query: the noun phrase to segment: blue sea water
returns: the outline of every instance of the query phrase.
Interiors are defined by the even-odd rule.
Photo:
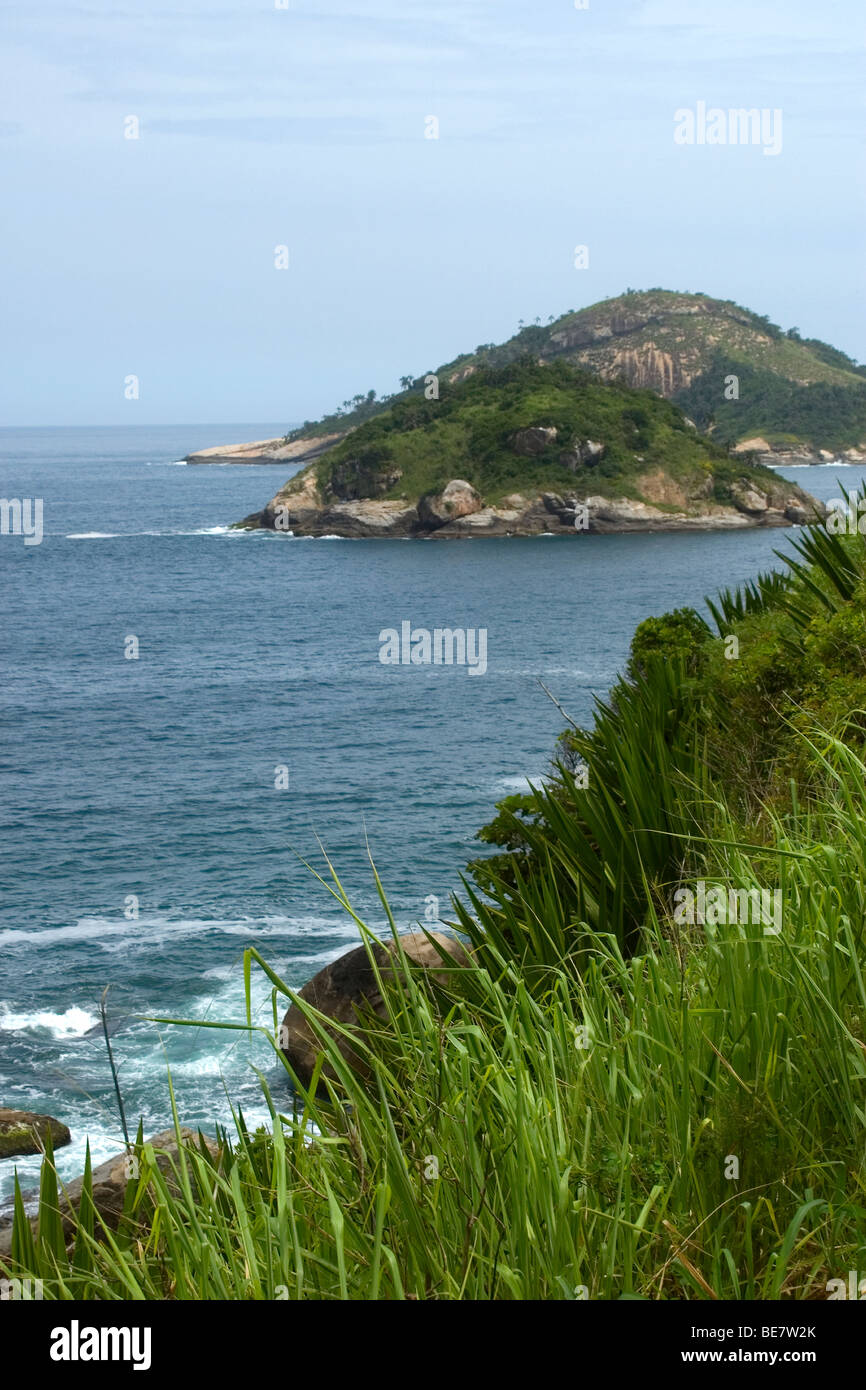
[[[0,497],[44,498],[44,539],[39,546],[0,536],[3,593],[0,920],[0,1104],[53,1113],[71,1126],[74,1143],[57,1155],[62,1177],[81,1171],[85,1135],[97,1160],[118,1150],[121,1134],[98,1016],[99,998],[107,985],[115,1051],[129,1122],[151,1132],[171,1121],[165,1067],[170,1064],[182,1119],[211,1128],[240,1104],[250,1120],[265,1115],[254,1067],[262,1067],[286,1093],[264,1038],[147,1022],[146,1016],[243,1021],[243,947],[253,944],[292,987],[357,942],[357,929],[303,861],[324,871],[323,846],[362,918],[386,931],[367,856],[373,855],[401,929],[413,929],[431,893],[446,905],[498,799],[544,775],[562,719],[539,685],[543,681],[575,720],[585,721],[624,663],[634,626],[647,615],[691,603],[770,567],[792,533],[781,531],[436,542],[303,540],[267,533],[231,533],[229,523],[262,506],[288,474],[278,466],[185,467],[181,456],[207,444],[274,436],[283,426],[259,425],[0,430]],[[379,632],[407,620],[417,627],[486,628],[489,669],[475,678],[461,667],[391,667],[379,663]],[[789,470],[787,475],[823,499],[861,483],[864,469],[832,467]],[[256,980],[257,1017],[271,1022],[270,986]],[[0,1163],[0,1196],[10,1190],[14,1163]],[[18,1159],[22,1180],[31,1183],[39,1162]],[[124,657],[129,636],[138,638],[139,659]]]

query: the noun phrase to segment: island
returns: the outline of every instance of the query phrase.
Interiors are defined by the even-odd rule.
[[[505,366],[479,366],[457,378],[430,377],[421,388],[393,400],[311,457],[260,511],[235,524],[244,528],[264,528],[297,536],[460,538],[648,530],[693,530],[800,525],[823,515],[821,504],[748,453],[737,455],[699,431],[678,406],[647,389],[639,390],[560,361],[543,364],[527,353]]]

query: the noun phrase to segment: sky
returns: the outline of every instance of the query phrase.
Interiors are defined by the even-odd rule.
[[[587,0],[380,0],[0,0],[0,123],[2,303],[0,425],[104,425],[311,419],[361,391],[385,392],[477,345],[508,338],[518,326],[636,288],[662,287],[727,297],[865,360],[864,0]],[[761,144],[677,144],[675,114],[699,105],[781,111],[781,150],[766,155]],[[576,268],[575,247],[588,247],[588,268]]]

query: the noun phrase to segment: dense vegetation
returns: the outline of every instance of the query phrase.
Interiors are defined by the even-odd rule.
[[[357,496],[376,495],[376,479],[385,479],[377,495],[417,496],[440,490],[451,477],[465,478],[490,502],[516,491],[566,488],[582,497],[597,491],[637,497],[636,476],[659,468],[688,487],[701,488],[709,478],[717,500],[728,501],[730,482],[744,474],[744,464],[694,432],[677,406],[651,393],[603,382],[560,361],[543,368],[529,355],[504,368],[481,368],[459,384],[441,383],[439,400],[414,397],[394,402],[387,410],[362,424],[314,465],[322,495],[344,497],[352,485]],[[534,426],[555,426],[557,437],[538,456],[528,457],[515,451],[516,432]],[[602,459],[571,470],[560,456],[588,438],[605,444]],[[769,483],[777,484],[777,476],[769,469],[756,470]]]
[[[307,1005],[337,1079],[287,1114],[271,1099],[272,1131],[249,1134],[240,1114],[218,1160],[190,1149],[172,1181],[161,1176],[145,1146],[118,1232],[101,1231],[86,1194],[74,1251],[65,1249],[50,1159],[44,1166],[40,1228],[35,1240],[20,1210],[12,1256],[16,1270],[44,1277],[46,1297],[410,1299],[712,1299],[826,1298],[828,1281],[865,1267],[866,988],[863,975],[866,910],[866,538],[805,531],[785,570],[713,599],[708,618],[685,609],[643,623],[635,635],[628,669],[587,730],[569,728],[547,784],[505,803],[484,835],[501,853],[478,863],[451,916],[475,947],[475,964],[430,987],[408,963],[385,985],[391,1018],[367,1026],[358,1047],[373,1065],[371,1084],[353,1074]],[[728,890],[778,889],[783,907],[778,933],[753,921],[683,920],[673,905],[696,880]],[[287,987],[251,949],[246,969],[263,968],[274,987],[274,1024]],[[354,917],[335,874],[331,889]]]
[[[844,385],[822,382],[800,385],[766,369],[757,368],[745,361],[717,356],[708,370],[673,398],[703,431],[712,428],[712,439],[722,444],[732,444],[745,437],[759,435],[774,447],[784,447],[801,443],[815,449],[842,450],[856,447],[863,442],[866,429],[866,382]],[[738,376],[739,399],[726,400],[720,386],[730,375]]]

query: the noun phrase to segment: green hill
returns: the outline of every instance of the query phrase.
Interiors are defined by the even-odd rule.
[[[262,512],[242,523],[305,534],[386,535],[538,534],[543,532],[791,523],[802,520],[813,509],[811,499],[770,469],[733,456],[694,429],[677,406],[648,391],[605,382],[560,360],[544,367],[529,355],[508,365],[443,376],[437,400],[415,392],[391,402],[387,408],[358,426],[290,480]],[[585,503],[585,526],[578,514]]]
[[[802,339],[795,327],[785,332],[768,319],[734,303],[699,294],[657,290],[634,291],[555,319],[521,326],[514,336],[502,344],[483,344],[436,369],[440,381],[458,382],[483,367],[502,368],[529,354],[544,364],[560,361],[589,370],[603,379],[649,390],[675,401],[702,428],[726,445],[759,436],[775,449],[799,448],[811,452],[866,448],[866,371],[845,354],[818,339]],[[285,437],[292,442],[353,429],[395,402],[420,394],[425,378],[402,377],[403,392],[380,400],[370,390],[318,422],[308,422]],[[739,400],[725,398],[725,381],[731,375],[739,378]]]

